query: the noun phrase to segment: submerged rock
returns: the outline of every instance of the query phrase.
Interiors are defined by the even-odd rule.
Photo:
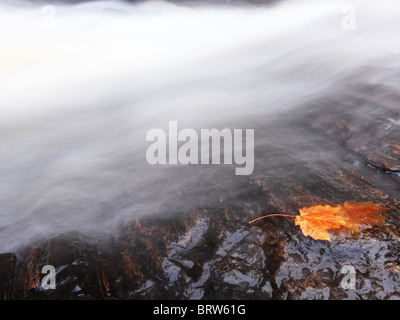
[[[164,214],[156,214],[118,222],[112,236],[70,233],[44,240],[20,251],[14,272],[14,255],[0,255],[1,270],[0,295],[6,299],[307,299],[400,299],[400,223],[399,178],[397,174],[400,158],[397,154],[398,111],[389,104],[397,93],[390,88],[359,88],[369,92],[369,100],[358,98],[354,85],[352,95],[343,89],[343,96],[338,95],[305,107],[291,120],[280,118],[263,127],[261,120],[255,123],[257,135],[254,175],[247,177],[235,178],[231,171],[223,176],[214,175],[189,188],[178,189],[175,201],[195,199],[185,208],[177,212],[166,207]],[[299,208],[325,203],[315,196],[339,204],[347,200],[370,201],[382,204],[391,209],[382,213],[386,218],[385,224],[355,233],[336,233],[331,235],[332,242],[314,240],[304,236],[291,217],[271,217],[250,225],[249,221],[268,213],[297,214]],[[56,290],[45,290],[42,285],[44,275],[41,271],[44,265],[52,265],[57,269]],[[210,199],[209,206],[204,206],[204,201],[196,202],[196,197]],[[187,168],[182,168],[182,175],[188,175]],[[11,295],[12,279],[15,286]]]

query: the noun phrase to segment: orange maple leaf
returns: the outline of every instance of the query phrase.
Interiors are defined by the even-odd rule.
[[[299,209],[300,215],[296,216],[295,221],[295,225],[300,227],[302,231],[305,236],[310,236],[316,240],[324,240],[331,241],[327,230],[332,229],[337,229],[347,224],[343,216],[337,215],[337,213],[340,209],[340,207],[334,207],[327,205],[323,206],[319,205],[312,207]]]
[[[358,231],[359,227],[370,227],[379,224],[383,224],[386,218],[386,217],[378,213],[387,210],[391,209],[379,204],[371,202],[367,202],[345,201],[343,205],[340,206],[340,210],[336,214],[345,218],[346,224],[344,227],[357,231]]]
[[[329,233],[326,231],[336,229],[339,231],[351,230],[358,231],[360,226],[363,227],[369,227],[373,225],[384,223],[385,217],[379,214],[381,211],[390,210],[388,208],[376,203],[371,202],[367,202],[345,201],[343,205],[319,205],[307,208],[307,207],[299,209],[300,215],[295,216],[283,214],[271,214],[249,221],[251,223],[264,218],[272,216],[280,216],[295,217],[295,225],[300,227],[305,236],[309,236],[316,240],[325,240],[330,241]]]

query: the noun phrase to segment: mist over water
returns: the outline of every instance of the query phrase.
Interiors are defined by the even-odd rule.
[[[278,113],[290,118],[292,109],[330,93],[332,84],[355,74],[363,67],[399,68],[400,3],[396,1],[354,1],[349,3],[356,8],[357,27],[354,31],[342,28],[343,8],[350,2],[336,1],[287,1],[272,6],[179,6],[164,2],[149,2],[133,5],[115,1],[102,1],[76,5],[55,5],[54,24],[39,6],[0,5],[0,219],[0,252],[14,250],[38,238],[73,230],[107,232],[119,220],[149,214],[162,214],[167,211],[198,205],[212,205],[225,195],[212,195],[215,174],[234,176],[234,170],[225,166],[194,166],[183,173],[180,166],[150,166],[146,161],[146,132],[154,128],[167,129],[169,120],[177,120],[179,129],[188,128],[251,128],[255,121],[262,122],[267,126]],[[210,188],[210,196],[189,198],[184,204],[174,199],[178,188],[188,187],[205,182]],[[369,82],[393,81],[378,75]],[[268,137],[261,137],[255,146],[261,148]],[[247,177],[231,178],[238,183]]]

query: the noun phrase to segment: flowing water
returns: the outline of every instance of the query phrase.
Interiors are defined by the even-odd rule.
[[[57,4],[51,7],[33,6],[24,2],[0,5],[0,251],[14,250],[40,237],[46,237],[67,231],[108,232],[117,220],[149,214],[159,214],[190,206],[212,205],[225,197],[223,187],[215,194],[216,177],[230,177],[226,188],[239,188],[241,181],[251,178],[235,176],[232,167],[221,165],[193,165],[182,174],[182,166],[167,165],[151,166],[146,161],[146,133],[153,128],[167,129],[169,121],[177,120],[179,129],[188,128],[255,128],[272,126],[277,115],[290,119],[293,109],[331,92],[332,84],[357,73],[363,67],[376,67],[395,70],[399,65],[400,2],[394,0],[374,1],[357,1],[287,0],[268,6],[231,5],[227,4],[177,5],[159,1],[131,4],[115,1],[100,1],[75,5]],[[207,184],[208,191],[200,197],[196,194],[182,202],[175,199],[176,191],[183,187],[190,188],[199,184]],[[397,85],[384,74],[376,74],[369,82]],[[256,139],[256,150],[269,142],[267,135]],[[289,128],[280,128],[289,142],[292,134]],[[301,161],[302,154],[293,147],[291,155]],[[348,22],[354,8],[355,30]],[[296,137],[291,144],[297,144],[301,138]]]

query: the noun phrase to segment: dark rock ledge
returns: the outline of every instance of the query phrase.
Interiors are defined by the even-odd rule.
[[[240,190],[232,188],[228,201],[222,201],[220,206],[201,207],[163,216],[150,216],[117,224],[112,235],[95,237],[72,232],[38,242],[18,252],[17,260],[13,254],[0,254],[0,294],[2,299],[400,299],[400,190],[399,177],[396,173],[400,167],[399,142],[399,109],[400,93],[394,88],[359,83],[338,88],[334,96],[325,98],[301,109],[289,120],[285,117],[264,128],[261,121],[257,124],[256,172],[244,182]],[[385,224],[364,230],[357,234],[332,234],[332,242],[316,241],[304,236],[291,218],[274,217],[249,226],[248,221],[266,213],[296,214],[298,208],[322,202],[297,196],[317,196],[339,204],[346,200],[378,202],[391,209],[383,213],[387,218]],[[44,290],[41,285],[41,269],[46,263],[57,267],[57,290]],[[341,272],[346,264],[354,267],[356,274],[356,289],[344,289],[341,285],[344,276]],[[194,190],[182,189],[177,196],[183,199],[207,187],[200,183]],[[227,177],[218,183],[231,185]]]
[[[8,300],[11,299],[12,292],[12,288],[14,276],[15,255],[11,253],[3,253],[5,254],[0,254],[0,299],[4,300]]]

